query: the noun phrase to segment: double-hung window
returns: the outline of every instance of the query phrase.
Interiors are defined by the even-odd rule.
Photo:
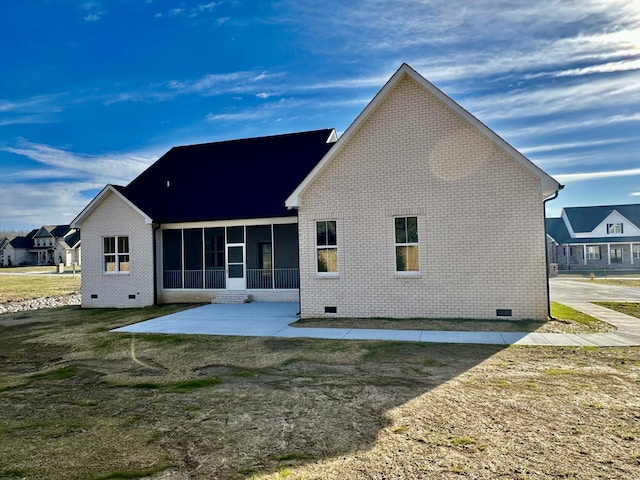
[[[419,252],[418,229],[418,219],[414,216],[408,217],[399,217],[395,218],[395,246],[396,268],[396,273],[415,272],[419,272]]]
[[[586,249],[586,256],[588,260],[599,260],[601,257],[600,250],[600,246],[587,246]]]
[[[633,253],[633,258],[636,259],[640,259],[640,245],[638,244],[634,244],[632,249]]]
[[[128,273],[130,266],[129,236],[111,236],[103,238],[103,271],[106,273]]]
[[[327,273],[338,274],[337,236],[336,227],[336,221],[318,221],[316,224],[316,238],[317,260],[317,272],[321,274]]]

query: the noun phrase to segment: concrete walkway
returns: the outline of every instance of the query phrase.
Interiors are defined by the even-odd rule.
[[[207,305],[116,329],[114,332],[143,333],[192,334],[242,336],[255,336],[357,340],[386,340],[441,343],[564,346],[640,346],[640,319],[615,312],[585,301],[565,302],[567,305],[614,325],[619,329],[613,333],[591,334],[566,334],[511,332],[477,332],[455,331],[401,330],[290,327],[297,319],[298,303],[265,303],[257,302],[239,305]]]

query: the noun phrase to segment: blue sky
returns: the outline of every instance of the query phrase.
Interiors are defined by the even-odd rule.
[[[0,229],[31,229],[41,225],[69,223],[106,183],[126,184],[172,146],[324,128],[343,132],[401,63],[405,61],[567,187],[551,204],[547,214],[557,217],[564,206],[640,203],[640,2],[633,0],[465,0],[337,0],[227,1],[103,0],[31,0],[0,2]]]

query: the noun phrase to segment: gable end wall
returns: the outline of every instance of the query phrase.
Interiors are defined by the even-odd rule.
[[[82,306],[86,308],[123,308],[148,306],[154,304],[153,287],[153,262],[152,225],[145,223],[141,215],[111,192],[81,224],[82,246],[84,253],[82,269]],[[130,260],[130,272],[126,274],[103,274],[103,237],[114,236],[129,236]],[[98,298],[90,298],[95,294]],[[133,299],[128,297],[135,294]]]
[[[299,211],[301,270],[301,304],[303,317],[325,316],[325,306],[337,306],[337,316],[356,317],[401,317],[496,318],[496,309],[512,309],[514,319],[547,319],[547,294],[543,203],[537,178],[415,81],[405,76],[389,93],[332,160],[302,194]],[[395,272],[393,217],[409,215],[419,217],[420,275],[400,278]],[[316,272],[315,220],[337,220],[339,275],[335,278],[320,277]]]

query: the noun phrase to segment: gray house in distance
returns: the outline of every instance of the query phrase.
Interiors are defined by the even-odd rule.
[[[627,204],[623,205],[573,207],[563,209],[560,218],[546,218],[549,249],[549,261],[558,265],[559,270],[618,269],[640,269],[640,204]]]
[[[83,307],[135,307],[167,302],[300,301],[301,316],[390,317],[417,317],[547,319],[548,302],[543,201],[554,198],[561,185],[411,68],[403,64],[340,138],[330,129],[173,148],[127,186],[107,185],[71,223],[82,230],[84,251],[82,297]],[[511,255],[504,255],[504,232],[509,232]]]

